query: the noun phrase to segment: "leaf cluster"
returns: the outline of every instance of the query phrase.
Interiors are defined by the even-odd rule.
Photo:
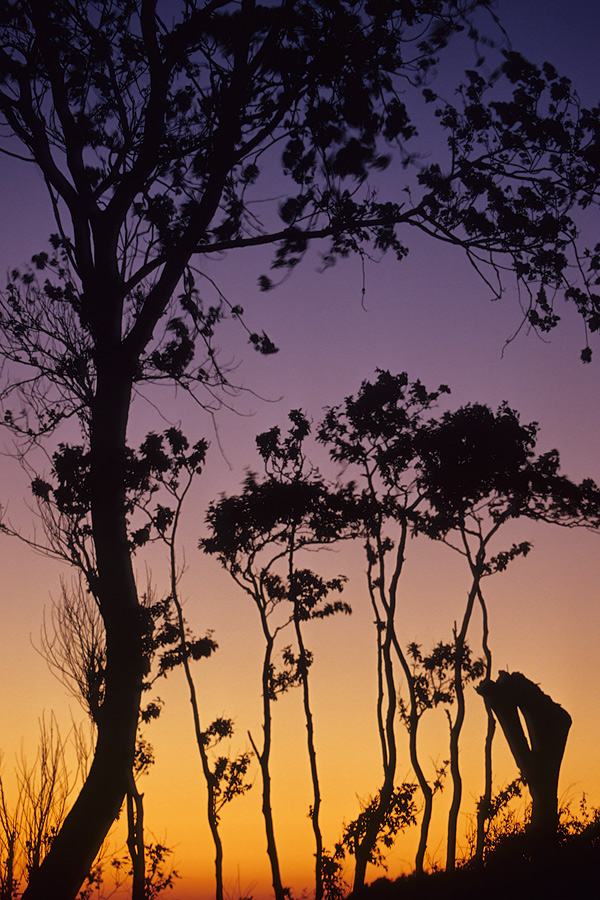
[[[412,666],[412,677],[411,682],[414,693],[414,711],[418,719],[428,709],[432,709],[442,704],[449,705],[453,703],[455,698],[455,675],[457,663],[457,643],[439,642],[429,653],[424,655],[419,644],[413,642],[407,646],[407,654]],[[473,659],[470,647],[466,642],[462,642],[460,656],[459,670],[464,684],[480,679],[484,676],[485,670],[484,660]],[[411,712],[404,700],[400,697],[398,703],[400,717],[409,731],[413,724]]]
[[[417,808],[413,797],[418,787],[414,784],[404,783],[393,790],[377,835],[370,850],[368,861],[385,869],[384,848],[388,849],[393,845],[396,835],[407,827],[416,823]],[[336,855],[343,857],[346,851],[353,855],[362,843],[372,818],[379,813],[381,799],[378,794],[365,806],[357,818],[345,826],[340,844],[336,846]]]

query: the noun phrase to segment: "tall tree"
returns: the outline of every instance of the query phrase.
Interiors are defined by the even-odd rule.
[[[38,254],[35,264],[50,276],[41,290],[14,283],[3,306],[1,347],[3,358],[17,362],[3,391],[4,402],[18,390],[25,394],[28,422],[7,408],[5,422],[31,438],[54,429],[66,416],[79,415],[90,455],[89,490],[98,597],[107,640],[106,688],[94,759],[82,791],[27,892],[27,898],[74,896],[122,802],[132,764],[144,666],[138,598],[131,561],[126,512],[126,442],[130,405],[141,381],[175,379],[189,389],[222,381],[211,340],[227,302],[203,303],[193,275],[204,254],[266,244],[276,246],[274,266],[293,269],[313,238],[327,239],[326,261],[373,243],[402,257],[407,253],[397,229],[407,225],[462,248],[479,269],[489,260],[498,275],[505,256],[532,297],[531,315],[542,328],[553,322],[546,290],[565,285],[568,251],[577,235],[570,208],[595,200],[598,182],[596,117],[575,105],[568,83],[549,68],[538,70],[509,53],[500,71],[515,85],[512,97],[493,104],[485,93],[494,89],[475,71],[469,74],[459,109],[440,103],[440,126],[448,132],[449,153],[414,171],[414,190],[380,197],[368,180],[387,164],[386,142],[402,163],[412,162],[408,144],[416,129],[403,92],[412,83],[420,99],[423,80],[453,36],[463,28],[476,45],[473,14],[489,7],[487,0],[275,1],[196,0],[13,0],[0,11],[0,117],[5,128],[2,150],[37,165],[58,223],[53,247],[63,250],[62,281],[52,281],[53,255]],[[249,206],[257,197],[272,196],[271,180],[277,148],[284,201],[260,223]],[[593,331],[597,326],[596,300],[585,281],[574,297]],[[275,350],[267,335],[249,331],[250,342],[262,353]],[[424,99],[438,102],[429,85]]]
[[[537,423],[522,424],[516,411],[504,404],[495,412],[483,404],[471,404],[445,414],[421,430],[418,437],[419,471],[418,483],[431,505],[431,512],[421,518],[418,525],[432,537],[443,540],[466,558],[470,572],[471,582],[460,627],[454,629],[455,651],[454,682],[457,710],[451,726],[450,759],[453,793],[448,822],[446,869],[453,870],[456,862],[457,825],[462,795],[462,780],[459,761],[459,741],[465,717],[465,700],[463,686],[463,661],[468,631],[476,601],[481,604],[484,615],[484,638],[487,646],[487,619],[481,584],[483,578],[504,569],[514,559],[529,552],[531,545],[525,541],[490,555],[490,546],[504,523],[523,517],[571,527],[577,526],[598,527],[600,511],[600,490],[591,479],[576,484],[560,473],[560,458],[556,449],[536,456]],[[486,793],[492,792],[488,783]]]
[[[235,581],[252,599],[258,611],[264,639],[262,670],[263,735],[261,748],[252,740],[261,771],[263,788],[263,811],[275,896],[279,900],[285,897],[279,863],[271,798],[272,704],[279,694],[296,685],[301,686],[313,796],[310,816],[315,837],[315,896],[323,897],[323,843],[319,820],[321,802],[308,674],[313,658],[305,643],[303,623],[310,619],[322,619],[338,612],[350,612],[349,606],[341,600],[329,600],[330,593],[341,591],[344,578],[324,579],[316,573],[299,565],[299,557],[307,550],[331,544],[352,533],[354,508],[352,492],[345,489],[332,491],[305,461],[303,443],[310,430],[309,422],[300,410],[290,412],[291,425],[288,437],[282,439],[278,427],[258,436],[257,444],[268,473],[262,482],[252,472],[247,476],[242,493],[236,496],[224,496],[210,506],[207,516],[210,535],[199,542],[205,552],[216,555]],[[277,636],[291,625],[295,632],[297,654],[289,644],[283,650],[283,667],[276,668]]]
[[[145,508],[149,521],[145,528],[137,532],[141,539],[154,533],[168,548],[170,576],[170,594],[165,607],[174,606],[172,620],[168,621],[161,635],[163,646],[173,643],[177,645],[161,654],[159,674],[164,675],[179,665],[183,668],[189,694],[195,737],[207,791],[207,818],[215,850],[215,900],[223,900],[223,847],[219,826],[221,809],[226,803],[248,791],[252,785],[244,781],[251,758],[251,753],[243,753],[234,759],[221,755],[212,763],[209,753],[225,738],[233,735],[233,720],[221,716],[202,729],[200,705],[190,662],[209,655],[217,646],[210,636],[193,640],[185,620],[179,585],[182,572],[177,563],[178,528],[185,500],[204,459],[207,447],[203,440],[190,449],[187,439],[176,429],[171,429],[166,433],[170,438],[170,453],[164,454],[163,464],[156,475],[155,488],[163,487],[168,503],[146,503]],[[157,436],[160,452],[164,442]]]
[[[257,436],[257,445],[264,462],[267,475],[278,484],[292,487],[290,507],[287,514],[288,527],[284,535],[287,545],[287,585],[282,581],[286,597],[292,606],[292,617],[298,653],[298,670],[302,691],[313,796],[310,813],[315,840],[315,900],[322,900],[324,892],[324,848],[320,822],[321,794],[317,762],[314,725],[309,684],[309,669],[313,656],[307,648],[302,624],[309,620],[326,618],[338,612],[351,613],[351,607],[343,601],[329,601],[328,597],[334,591],[342,591],[344,578],[326,580],[311,570],[305,568],[299,569],[296,563],[297,551],[302,549],[310,535],[303,527],[306,516],[312,516],[311,529],[315,538],[321,537],[327,543],[352,533],[354,507],[349,503],[346,523],[335,508],[332,516],[327,506],[339,506],[339,497],[321,492],[307,496],[308,506],[298,508],[295,502],[297,493],[292,486],[308,481],[316,475],[305,456],[304,443],[310,432],[310,425],[305,415],[296,409],[289,414],[291,424],[287,436],[283,438],[278,427]]]
[[[358,474],[361,484],[359,509],[362,520],[367,566],[367,588],[375,617],[378,674],[377,719],[382,758],[383,779],[376,798],[361,815],[361,825],[354,836],[353,849],[355,860],[354,890],[360,890],[364,884],[366,869],[397,796],[395,785],[397,758],[396,715],[398,707],[395,659],[399,662],[409,687],[410,749],[411,761],[425,800],[425,824],[417,857],[417,868],[422,870],[428,823],[431,815],[432,793],[420,763],[417,748],[418,698],[413,672],[398,636],[398,614],[400,587],[409,538],[415,530],[425,502],[425,493],[418,485],[416,464],[419,431],[424,427],[427,412],[448,388],[444,386],[430,393],[419,381],[410,383],[406,373],[395,375],[380,370],[373,382],[363,382],[357,395],[346,398],[343,404],[329,409],[319,429],[319,439],[329,448],[332,459]]]

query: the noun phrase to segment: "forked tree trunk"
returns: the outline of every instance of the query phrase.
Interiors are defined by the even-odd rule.
[[[126,796],[127,822],[128,833],[127,838],[127,845],[130,856],[132,869],[132,885],[131,900],[146,900],[146,878],[144,832],[144,817],[143,796],[137,788],[133,772],[130,772],[129,789]]]
[[[133,762],[143,674],[143,661],[138,600],[127,537],[125,510],[125,475],[124,470],[126,431],[132,381],[117,359],[106,355],[104,366],[99,362],[96,393],[92,407],[90,488],[93,536],[96,554],[97,580],[95,587],[105,625],[107,655],[104,699],[98,719],[98,735],[93,761],[86,781],[44,861],[23,895],[24,900],[71,900],[75,898],[111,825],[119,813],[126,791]]]
[[[555,834],[558,826],[558,779],[565,747],[572,720],[568,712],[541,691],[539,687],[520,673],[500,672],[497,681],[485,681],[477,688],[495,714],[505,735],[512,753],[531,794],[532,804],[530,835],[535,840],[544,842]],[[528,733],[526,737],[520,718],[519,711],[523,717]]]

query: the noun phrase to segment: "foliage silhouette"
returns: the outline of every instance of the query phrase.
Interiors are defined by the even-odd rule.
[[[329,409],[319,429],[319,438],[328,448],[333,460],[343,465],[352,465],[365,485],[359,493],[357,502],[365,543],[368,591],[375,616],[378,676],[377,719],[382,756],[383,782],[354,852],[355,859],[354,892],[363,886],[366,871],[393,796],[397,757],[396,714],[398,703],[393,654],[397,656],[409,688],[410,748],[411,762],[425,800],[425,811],[421,841],[417,854],[417,869],[422,871],[433,794],[419,761],[417,747],[418,701],[413,673],[398,638],[396,620],[399,583],[405,560],[408,539],[415,529],[425,498],[416,481],[417,437],[429,410],[448,389],[444,386],[431,393],[418,381],[410,383],[407,374],[392,375],[386,371],[378,371],[375,382],[363,382],[356,396],[348,397],[342,405]]]
[[[368,862],[385,868],[385,858],[381,847],[391,848],[398,833],[410,825],[416,823],[416,805],[413,798],[417,786],[405,783],[393,790],[390,800],[385,807],[385,814],[381,822],[380,818],[381,802],[378,796],[368,802],[354,821],[345,826],[337,854],[342,857],[345,851],[355,856],[366,845],[365,836],[371,829],[371,821],[374,817],[377,822],[377,831],[375,841],[369,846]]]
[[[297,558],[304,551],[333,543],[352,533],[354,527],[354,503],[351,489],[330,489],[306,461],[302,444],[310,431],[309,422],[300,410],[291,411],[289,434],[283,440],[277,427],[257,436],[257,447],[265,463],[266,477],[261,483],[253,473],[247,474],[242,495],[221,498],[210,506],[207,515],[210,536],[200,540],[200,546],[206,553],[215,554],[237,583],[252,599],[258,610],[265,643],[262,671],[263,720],[262,750],[251,740],[260,765],[263,785],[263,807],[275,897],[282,900],[287,890],[282,885],[271,804],[270,756],[272,737],[272,701],[295,685],[301,685],[313,795],[310,815],[315,839],[315,897],[323,897],[325,860],[319,818],[321,803],[309,685],[309,671],[313,658],[305,643],[303,625],[306,621],[327,618],[338,612],[350,613],[350,607],[343,601],[329,599],[331,593],[342,591],[344,578],[324,579],[310,569],[298,567]],[[289,645],[282,650],[282,666],[277,670],[273,660],[277,635],[292,624],[298,650]],[[278,624],[270,625],[277,612],[280,616]],[[291,604],[291,611],[280,612]]]
[[[483,577],[503,571],[512,560],[529,552],[531,545],[524,541],[489,557],[489,545],[503,524],[513,519],[524,517],[570,527],[578,526],[597,527],[600,508],[600,489],[589,479],[576,484],[560,473],[560,458],[556,449],[536,457],[537,424],[522,425],[516,412],[503,403],[496,413],[484,405],[472,404],[444,414],[419,433],[419,481],[431,507],[417,526],[431,537],[444,541],[466,558],[472,579],[460,628],[455,627],[456,656],[455,669],[456,716],[451,728],[450,761],[453,784],[453,798],[448,819],[447,870],[455,867],[457,824],[462,792],[458,745],[465,714],[461,659],[475,603],[478,599],[484,612],[484,628],[487,622],[481,584]],[[490,791],[488,758],[486,794]]]

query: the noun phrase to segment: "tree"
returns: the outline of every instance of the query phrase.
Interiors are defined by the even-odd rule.
[[[377,717],[382,757],[383,778],[381,787],[356,832],[353,847],[355,862],[354,891],[363,887],[368,862],[372,861],[379,834],[387,819],[394,798],[397,759],[396,716],[398,705],[394,653],[407,680],[409,692],[409,734],[411,762],[425,800],[425,808],[421,840],[417,855],[417,870],[422,872],[433,795],[420,763],[417,748],[417,726],[419,717],[417,683],[398,636],[397,616],[400,583],[406,556],[408,540],[416,529],[426,496],[417,483],[418,437],[428,411],[448,389],[445,385],[430,393],[420,381],[410,382],[406,373],[392,375],[386,371],[379,371],[374,382],[363,382],[356,396],[346,398],[343,404],[328,410],[318,432],[319,438],[328,448],[333,460],[356,471],[363,484],[357,503],[365,545],[368,593],[375,616],[378,678]]]
[[[554,323],[546,291],[566,285],[566,255],[577,234],[569,210],[596,198],[597,116],[576,106],[568,83],[549,68],[540,71],[508,53],[501,70],[514,86],[513,99],[487,102],[488,85],[476,71],[469,74],[460,111],[440,102],[440,125],[449,135],[448,157],[417,168],[413,191],[381,199],[368,182],[388,162],[382,146],[387,142],[403,164],[412,162],[408,144],[416,129],[402,94],[407,82],[421,88],[437,57],[461,28],[477,43],[471,16],[488,0],[360,2],[197,2],[157,0],[111,0],[107,4],[74,0],[14,0],[0,14],[0,115],[6,130],[3,151],[35,164],[42,174],[57,221],[52,253],[38,253],[34,264],[49,277],[42,286],[14,278],[3,305],[1,356],[13,364],[2,394],[6,423],[27,439],[54,432],[65,418],[77,415],[90,456],[89,496],[99,604],[107,639],[106,687],[95,755],[87,780],[26,897],[74,896],[122,802],[132,764],[144,666],[139,611],[126,516],[126,444],[130,405],[141,384],[175,379],[190,391],[223,383],[213,344],[214,329],[227,310],[226,297],[205,304],[195,285],[196,262],[205,254],[261,245],[276,246],[274,267],[293,269],[313,239],[327,239],[326,262],[368,245],[406,255],[396,228],[410,226],[462,248],[479,269],[488,259],[499,276],[504,256],[533,298],[530,316],[540,328]],[[285,200],[261,224],[249,206],[267,180],[278,147]],[[572,295],[593,331],[597,326],[596,298],[585,281]],[[266,334],[248,330],[250,343],[265,354],[275,349]],[[13,409],[9,398],[23,397],[26,420]],[[584,262],[594,280],[597,253]],[[334,31],[338,38],[332,48],[321,37]],[[240,320],[244,310],[234,304],[229,313]],[[427,84],[424,99],[438,102]]]
[[[310,816],[315,837],[315,896],[323,897],[323,844],[319,821],[321,803],[308,675],[313,656],[304,644],[303,623],[311,619],[322,619],[339,612],[350,613],[349,605],[340,600],[329,600],[330,593],[342,591],[344,578],[324,579],[309,569],[298,566],[298,557],[303,551],[334,543],[352,533],[354,504],[351,490],[331,490],[306,461],[302,444],[311,430],[308,421],[301,411],[293,410],[289,416],[291,424],[288,436],[282,440],[278,427],[258,436],[257,445],[266,467],[267,477],[261,482],[253,472],[246,477],[243,492],[236,496],[223,496],[210,506],[207,514],[210,536],[199,541],[204,552],[215,555],[257,607],[265,644],[262,667],[263,739],[261,748],[250,738],[261,769],[263,789],[262,807],[276,900],[283,900],[286,890],[282,885],[271,802],[270,758],[272,741],[272,702],[294,685],[301,685],[313,795]],[[274,661],[277,636],[292,624],[297,644],[297,656],[291,644],[283,648],[283,666],[277,671]]]
[[[504,570],[512,560],[529,552],[532,544],[523,542],[489,556],[490,544],[505,522],[522,517],[565,526],[598,527],[600,507],[600,490],[590,478],[577,485],[560,473],[560,458],[556,449],[536,457],[537,423],[522,425],[517,412],[503,404],[496,413],[483,404],[472,404],[444,414],[421,430],[418,437],[419,486],[429,501],[431,510],[417,525],[431,537],[441,539],[464,556],[469,566],[471,582],[460,628],[454,627],[455,650],[454,686],[458,710],[451,728],[450,755],[453,795],[448,821],[447,870],[455,869],[457,824],[462,794],[462,782],[459,763],[459,740],[465,714],[465,704],[462,675],[464,650],[475,602],[479,599],[484,615],[484,645],[487,645],[487,613],[481,587],[482,578]],[[490,763],[488,755],[486,794],[491,796]]]
[[[200,639],[192,639],[185,621],[179,587],[181,575],[177,562],[177,533],[184,502],[194,479],[204,461],[207,448],[206,442],[199,442],[190,450],[188,440],[178,431],[177,439],[171,441],[171,453],[156,476],[157,485],[162,487],[171,505],[159,504],[146,506],[149,522],[147,534],[155,533],[167,546],[169,555],[170,579],[170,593],[166,606],[174,606],[174,622],[169,621],[163,632],[163,644],[176,644],[162,653],[160,661],[160,674],[165,675],[178,665],[183,668],[190,698],[195,737],[207,790],[207,817],[215,849],[215,868],[216,900],[223,900],[223,847],[219,829],[220,813],[223,806],[237,796],[244,795],[252,786],[244,781],[251,759],[251,753],[244,753],[233,759],[220,755],[212,766],[209,751],[217,746],[221,740],[233,734],[233,720],[221,716],[203,730],[197,693],[190,661],[209,656],[218,647],[210,635]],[[173,428],[169,433],[173,437]]]
[[[438,642],[428,654],[423,655],[419,644],[413,642],[408,646],[406,654],[411,666],[411,677],[408,683],[410,701],[407,705],[400,695],[398,702],[400,716],[408,731],[411,760],[418,759],[417,748],[419,724],[425,711],[443,705],[448,719],[452,723],[449,706],[455,701],[456,640],[451,643]],[[424,799],[424,808],[421,820],[419,844],[415,864],[416,875],[424,875],[424,863],[433,809],[433,798],[435,793],[443,788],[443,783],[450,760],[446,759],[435,768],[435,778],[432,784],[427,781],[419,764],[419,783]],[[466,643],[463,649],[463,658],[460,670],[463,684],[481,677],[482,669],[480,660],[472,660],[470,649]]]
[[[310,533],[303,534],[302,521],[308,513],[312,517],[311,528],[315,538],[320,537],[326,542],[342,538],[345,532],[352,533],[352,504],[348,505],[348,515],[342,518],[336,509],[343,494],[336,497],[319,492],[311,498],[309,505],[305,509],[291,508],[288,512],[288,529],[285,535],[287,560],[287,586],[283,588],[286,598],[292,605],[292,618],[299,656],[297,662],[303,697],[303,703],[307,735],[307,745],[313,789],[313,802],[309,810],[315,839],[315,900],[322,900],[327,879],[325,870],[327,866],[320,823],[321,792],[319,781],[308,675],[313,656],[306,647],[302,624],[309,620],[322,619],[339,612],[351,614],[351,607],[343,601],[327,601],[330,594],[343,588],[344,577],[326,580],[311,570],[296,568],[296,554],[310,538]],[[278,484],[292,486],[314,479],[315,475],[306,459],[303,445],[310,432],[308,420],[298,409],[289,414],[291,425],[287,437],[282,439],[280,429],[276,427],[257,437],[257,445],[264,462],[267,475]],[[332,524],[342,528],[335,537]],[[333,504],[334,510],[326,511]]]

